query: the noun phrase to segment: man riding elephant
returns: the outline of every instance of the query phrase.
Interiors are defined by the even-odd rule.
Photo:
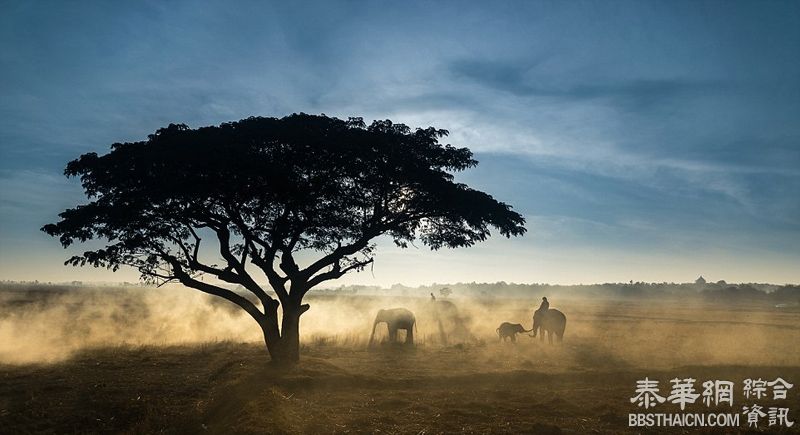
[[[559,342],[562,342],[566,324],[566,316],[560,311],[556,309],[549,309],[549,303],[546,297],[543,297],[541,305],[534,313],[533,317],[532,336],[536,337],[538,332],[541,332],[541,339],[544,340],[545,333],[547,334],[549,343],[553,344],[553,336],[554,334]]]
[[[548,311],[549,307],[549,303],[546,297],[543,297],[540,306],[536,311],[537,312],[539,312],[544,313]]]

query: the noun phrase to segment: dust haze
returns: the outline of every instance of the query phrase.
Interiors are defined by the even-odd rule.
[[[795,307],[779,307],[763,302],[725,302],[689,299],[662,300],[584,297],[573,295],[551,297],[551,306],[567,314],[567,324],[564,342],[556,346],[521,333],[516,344],[500,343],[495,330],[501,322],[521,323],[528,330],[532,324],[531,316],[542,296],[504,298],[454,295],[434,300],[426,293],[409,295],[362,295],[329,291],[308,294],[311,308],[301,319],[301,343],[306,349],[323,347],[358,350],[366,349],[375,314],[382,308],[406,307],[417,314],[416,344],[419,349],[469,349],[476,365],[485,365],[487,369],[530,368],[547,371],[589,370],[613,367],[668,368],[689,365],[800,365],[800,349],[787,343],[800,343],[800,311]],[[20,288],[0,292],[0,364],[58,363],[93,348],[190,345],[230,342],[263,346],[263,336],[253,320],[231,303],[184,288],[75,288],[60,291]],[[386,325],[377,326],[377,351],[388,346]]]
[[[454,285],[446,298],[439,287],[311,291],[305,300],[311,307],[301,320],[301,364],[287,370],[271,364],[258,326],[247,314],[229,302],[183,288],[104,287],[4,285],[0,299],[0,424],[17,433],[39,432],[55,427],[82,433],[493,433],[638,433],[641,429],[628,426],[627,414],[640,410],[630,402],[637,380],[647,377],[666,383],[672,378],[727,379],[739,386],[749,377],[800,379],[800,312],[797,288],[718,284],[657,286],[634,283],[573,289],[531,285],[482,284]],[[527,329],[543,295],[568,318],[563,343],[549,343],[522,333],[516,343],[500,342],[495,329],[503,322],[520,323]],[[416,313],[415,347],[389,343],[387,325],[378,325],[375,346],[367,347],[375,316],[379,309],[403,307]],[[794,421],[800,398],[795,387],[786,401],[763,402],[764,406],[789,406]],[[737,397],[734,408],[695,404],[692,412],[738,412],[742,404]]]

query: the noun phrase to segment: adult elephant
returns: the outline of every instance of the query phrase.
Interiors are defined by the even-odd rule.
[[[390,342],[397,342],[397,331],[403,328],[406,332],[406,337],[405,344],[409,345],[413,345],[414,335],[413,331],[416,323],[415,317],[413,313],[407,309],[403,308],[395,308],[393,309],[383,309],[379,310],[374,321],[373,327],[369,342],[369,345],[372,346],[376,328],[379,323],[386,323],[388,328]]]
[[[549,309],[545,311],[536,310],[533,316],[533,337],[536,337],[538,329],[541,329],[541,340],[544,340],[545,331],[547,332],[549,344],[553,344],[553,334],[555,334],[559,342],[562,342],[566,324],[566,316],[560,311],[556,309]]]

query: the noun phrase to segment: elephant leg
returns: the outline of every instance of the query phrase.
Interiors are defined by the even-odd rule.
[[[397,328],[394,326],[390,326],[389,329],[389,340],[392,344],[393,343],[397,341]]]
[[[549,344],[553,344],[553,333],[552,331],[548,331],[548,340]]]
[[[413,327],[411,327],[407,329],[406,339],[405,343],[408,345],[413,345],[414,343]]]
[[[511,341],[512,343],[516,343],[516,334],[513,334],[509,337],[511,337]]]

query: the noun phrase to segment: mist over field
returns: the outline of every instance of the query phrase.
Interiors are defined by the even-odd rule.
[[[508,349],[508,345],[500,344],[495,330],[501,322],[521,323],[526,329],[531,329],[531,316],[542,295],[550,298],[552,307],[562,310],[568,317],[563,349],[557,352],[567,365],[589,364],[580,358],[599,357],[587,367],[618,364],[646,367],[666,367],[691,364],[776,364],[800,365],[800,348],[784,344],[800,342],[800,313],[798,288],[773,286],[770,294],[748,286],[709,287],[701,291],[692,285],[666,287],[673,291],[642,291],[651,285],[640,284],[587,288],[537,286],[529,297],[521,297],[522,290],[503,284],[498,297],[481,289],[493,284],[453,285],[454,295],[444,297],[436,291],[446,286],[384,289],[357,287],[313,292],[308,299],[311,309],[302,317],[301,342],[305,347],[324,346],[365,349],[377,310],[404,306],[417,315],[417,346],[436,348],[457,345],[486,350],[486,357]],[[241,342],[263,347],[263,337],[255,322],[240,309],[226,301],[178,286],[163,288],[119,287],[98,288],[86,287],[30,286],[6,285],[0,295],[0,364],[55,363],[92,348],[190,345],[221,342]],[[544,342],[522,335],[517,347],[542,351]],[[386,324],[377,327],[376,340],[386,341]]]
[[[0,24],[0,434],[492,434],[797,433],[800,428],[800,0],[407,2],[301,1],[40,2],[3,0]],[[646,423],[654,415],[671,417],[669,422]]]
[[[56,427],[85,432],[333,433],[337,432],[436,433],[635,433],[640,429],[628,426],[627,413],[642,411],[630,402],[638,379],[659,379],[664,389],[673,378],[726,379],[738,385],[751,378],[800,380],[800,310],[797,287],[761,285],[655,285],[639,283],[571,287],[496,283],[380,288],[355,286],[312,292],[306,299],[311,308],[301,320],[301,365],[285,370],[271,364],[259,327],[247,314],[229,302],[179,287],[62,286],[4,283],[0,299],[0,423],[24,432]],[[531,315],[543,295],[568,318],[563,343],[551,343],[519,333],[516,343],[500,342],[496,330],[501,322],[521,323],[526,330],[531,328]],[[380,308],[406,307],[416,314],[415,347],[388,343],[386,324],[377,326],[375,346],[367,346],[374,318]],[[734,407],[694,405],[691,412],[736,412],[744,401],[738,395]],[[792,389],[786,402],[761,401],[761,405],[799,406],[800,396]],[[440,291],[443,287],[453,291],[446,298]]]

